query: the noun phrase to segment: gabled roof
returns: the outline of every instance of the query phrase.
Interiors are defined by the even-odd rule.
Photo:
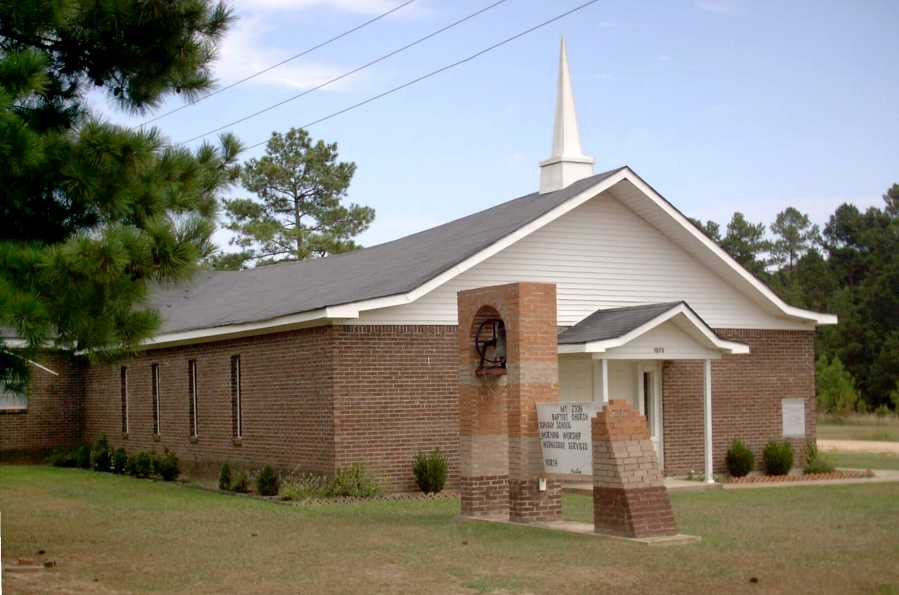
[[[724,353],[733,354],[749,354],[749,347],[744,344],[723,339],[684,301],[618,308],[598,310],[580,322],[559,335],[558,342],[561,353],[601,353],[627,344],[663,324],[674,319],[684,323],[694,337],[707,348]]]
[[[667,302],[662,303],[598,310],[559,335],[558,344],[575,344],[605,340],[620,337],[685,302]]]
[[[372,299],[408,293],[590,188],[624,168],[619,168],[583,179],[559,191],[541,195],[535,192],[468,216],[400,239],[350,253],[320,259],[271,265],[240,271],[198,272],[189,283],[160,289],[152,293],[150,305],[158,309],[164,318],[162,334],[260,321]]]
[[[146,344],[173,344],[241,334],[264,332],[333,320],[358,318],[360,311],[408,304],[609,189],[622,188],[625,203],[644,219],[654,219],[659,229],[743,293],[776,315],[816,324],[836,324],[836,316],[791,307],[735,261],[627,166],[578,180],[564,189],[544,194],[532,193],[434,228],[356,252],[310,261],[265,266],[244,271],[199,273],[187,284],[155,291],[149,303],[163,315],[162,332]]]

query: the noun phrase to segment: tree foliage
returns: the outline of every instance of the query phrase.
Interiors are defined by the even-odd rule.
[[[692,221],[740,263],[767,284],[789,304],[813,310],[831,312],[839,317],[839,325],[818,328],[817,351],[825,358],[823,366],[819,360],[819,386],[839,386],[844,401],[851,392],[858,395],[860,407],[875,409],[881,405],[896,406],[891,396],[899,381],[899,184],[893,184],[883,196],[884,206],[863,211],[850,204],[839,205],[821,231],[806,215],[791,206],[780,213],[767,231],[764,225],[749,223],[741,213],[735,213],[723,238],[717,238],[715,222]],[[825,407],[844,405],[830,405],[833,396],[825,396]],[[839,383],[832,379],[844,377]]]
[[[760,277],[764,275],[766,263],[766,255],[770,248],[770,243],[766,236],[766,229],[763,223],[755,224],[748,221],[742,213],[736,211],[726,228],[726,232],[720,243],[721,247],[742,266],[755,275]]]
[[[302,260],[350,251],[359,248],[352,238],[368,228],[375,216],[373,209],[355,204],[342,204],[355,171],[355,163],[338,161],[337,145],[313,140],[304,129],[292,129],[285,134],[273,133],[263,157],[249,160],[244,167],[241,178],[244,187],[257,195],[258,199],[242,198],[224,201],[228,219],[225,227],[236,234],[230,243],[240,248],[240,252],[217,255],[212,264],[219,269],[239,269],[251,260],[261,265],[284,260]]]
[[[92,115],[86,96],[90,89],[103,90],[119,108],[138,112],[158,104],[166,93],[194,94],[211,86],[209,69],[216,45],[231,19],[228,9],[209,0],[140,1],[26,0],[0,3],[0,161],[0,329],[26,341],[27,349],[14,352],[0,339],[0,380],[15,387],[28,380],[27,351],[49,344],[90,355],[115,355],[132,349],[156,330],[159,315],[144,305],[150,284],[181,280],[191,273],[200,257],[209,252],[219,192],[236,179],[237,140],[225,135],[218,146],[206,144],[193,151],[169,146],[156,130],[133,130],[104,122]]]

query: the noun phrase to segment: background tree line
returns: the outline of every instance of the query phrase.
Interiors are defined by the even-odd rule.
[[[839,206],[821,230],[807,215],[792,207],[782,210],[770,225],[750,222],[742,213],[736,212],[724,230],[714,221],[690,220],[738,262],[765,283],[789,304],[808,309],[836,314],[839,318],[839,325],[819,327],[816,337],[819,404],[828,411],[871,410],[888,406],[899,411],[899,184],[894,184],[883,196],[884,205],[863,211],[848,203]]]

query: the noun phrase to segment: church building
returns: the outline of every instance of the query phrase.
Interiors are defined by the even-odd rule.
[[[5,457],[92,441],[105,432],[111,445],[131,451],[169,449],[186,463],[230,463],[255,467],[265,465],[328,474],[353,463],[363,463],[387,490],[413,490],[412,463],[417,452],[438,447],[449,456],[452,483],[459,479],[459,355],[457,294],[461,291],[520,282],[555,284],[558,339],[558,380],[562,402],[626,400],[645,417],[659,461],[666,475],[723,471],[726,448],[738,437],[758,454],[770,439],[789,439],[799,453],[815,435],[815,328],[837,322],[835,316],[792,307],[730,257],[628,165],[594,171],[594,160],[582,151],[564,42],[560,58],[552,152],[539,166],[538,190],[463,218],[400,239],[342,255],[231,272],[198,272],[189,283],[154,291],[150,303],[162,313],[163,325],[138,356],[115,364],[90,364],[53,352],[36,362],[27,396],[5,395],[0,402],[0,455]]]

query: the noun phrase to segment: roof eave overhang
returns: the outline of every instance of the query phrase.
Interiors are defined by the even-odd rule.
[[[589,354],[601,354],[625,345],[678,315],[684,316],[701,335],[706,348],[725,354],[737,355],[751,353],[748,345],[723,339],[716,334],[690,307],[682,303],[675,306],[634,329],[618,337],[594,341],[587,341],[580,343],[560,344],[558,350],[560,354],[584,353]]]

